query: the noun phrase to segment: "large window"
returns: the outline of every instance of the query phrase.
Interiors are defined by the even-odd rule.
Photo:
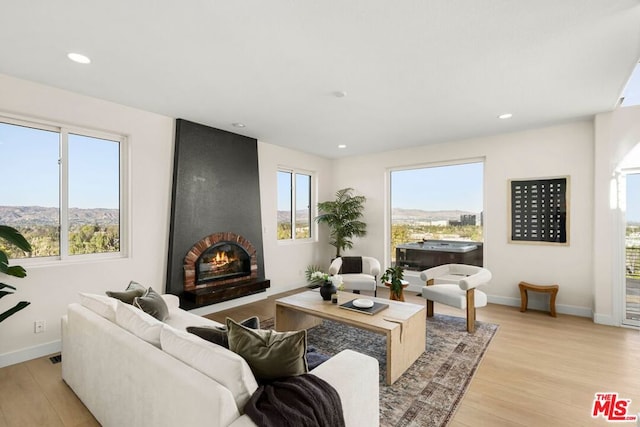
[[[121,166],[121,149],[123,138],[116,135],[106,135],[96,132],[24,122],[0,117],[0,157],[6,182],[0,194],[0,224],[12,226],[20,231],[31,244],[34,252],[27,254],[14,247],[2,247],[12,258],[41,257],[54,257],[65,258],[79,255],[121,252]]]
[[[462,241],[482,242],[483,178],[483,163],[479,161],[470,163],[443,165],[390,171],[391,227],[390,252],[392,264],[396,262],[396,246],[410,244],[431,240]]]
[[[310,173],[302,173],[291,170],[279,170],[277,178],[278,196],[278,206],[277,219],[278,227],[277,236],[278,240],[286,240],[311,239],[311,192],[312,188],[311,184],[312,178]]]

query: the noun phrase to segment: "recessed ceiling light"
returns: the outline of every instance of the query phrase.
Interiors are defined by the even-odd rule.
[[[339,150],[340,149],[343,149],[347,147],[347,145],[343,144],[342,144],[338,145]]]
[[[70,53],[67,55],[69,59],[77,63],[83,64],[87,64],[91,63],[91,59],[86,56],[78,53]]]
[[[336,91],[333,93],[335,97],[342,98],[347,96],[347,92],[345,91]]]
[[[499,119],[508,119],[512,117],[514,115],[510,113],[505,113],[498,116]]]
[[[239,128],[243,128],[247,126],[246,125],[242,123],[238,122],[234,122],[233,124],[232,122],[232,126]]]

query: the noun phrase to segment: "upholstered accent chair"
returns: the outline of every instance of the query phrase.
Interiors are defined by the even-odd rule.
[[[446,264],[425,270],[420,273],[420,277],[426,284],[422,289],[422,295],[427,301],[427,317],[433,316],[433,301],[466,310],[467,324],[467,332],[475,332],[476,308],[483,307],[487,305],[487,295],[476,288],[489,282],[492,276],[489,270],[481,267],[461,264]]]
[[[369,291],[373,291],[375,297],[377,294],[377,279],[380,274],[381,267],[379,261],[373,257],[363,256],[361,257],[338,257],[332,261],[328,271],[330,275],[340,274],[342,276],[344,289],[359,293],[363,290]]]

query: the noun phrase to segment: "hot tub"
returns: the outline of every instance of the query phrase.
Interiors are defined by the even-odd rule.
[[[429,251],[453,252],[462,253],[473,251],[479,247],[475,242],[456,242],[434,241],[421,242],[405,243],[397,246],[397,248],[406,249]]]
[[[402,266],[407,270],[420,271],[440,265],[454,263],[483,266],[483,257],[482,242],[458,241],[432,240],[402,243],[396,246],[396,265]]]

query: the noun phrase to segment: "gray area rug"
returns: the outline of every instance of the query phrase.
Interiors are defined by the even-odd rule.
[[[475,334],[466,333],[466,320],[462,318],[436,314],[433,318],[427,318],[427,341],[425,353],[391,386],[386,385],[384,381],[386,370],[386,345],[385,336],[326,320],[321,325],[308,330],[308,344],[324,354],[333,355],[345,349],[352,349],[369,355],[379,360],[380,372],[380,426],[446,426],[452,418],[461,401],[488,346],[498,329],[498,325],[477,321]],[[263,328],[273,328],[273,319],[267,319],[261,323]]]

